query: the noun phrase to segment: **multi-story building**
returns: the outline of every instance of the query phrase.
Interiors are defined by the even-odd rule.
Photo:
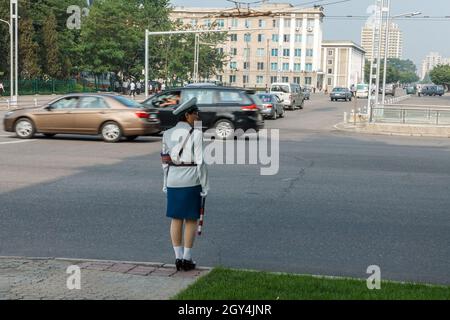
[[[322,68],[325,73],[323,81],[322,88],[327,90],[329,92],[335,87],[344,87],[348,88],[364,81],[365,51],[362,47],[350,41],[323,41],[322,46]]]
[[[319,87],[323,81],[323,73],[321,69],[321,46],[322,40],[323,8],[319,7],[307,9],[303,8],[297,8],[290,4],[264,4],[251,10],[241,9],[175,7],[171,14],[171,19],[181,21],[186,25],[191,25],[193,29],[214,26],[228,30],[228,40],[219,46],[218,50],[224,50],[229,57],[223,73],[217,75],[217,80],[229,85],[263,88],[269,87],[272,82],[291,82],[298,83],[304,86]]]
[[[423,61],[422,66],[420,78],[421,77],[422,81],[426,76],[432,69],[438,65],[450,65],[450,58],[443,58],[439,53],[435,52],[430,52]]]
[[[403,50],[403,36],[402,32],[397,24],[391,23],[389,30],[388,58],[396,58],[401,59]],[[366,56],[369,61],[372,61],[373,54],[372,50],[373,44],[373,24],[366,24],[363,28],[361,34],[361,44],[363,48],[366,52]],[[386,29],[384,26],[382,29],[381,56],[384,59],[385,51]]]

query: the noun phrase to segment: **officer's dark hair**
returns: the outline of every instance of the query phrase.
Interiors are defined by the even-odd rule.
[[[178,116],[177,120],[180,122],[187,122],[187,114],[191,114],[199,110],[195,108],[196,109],[192,109],[179,115]]]

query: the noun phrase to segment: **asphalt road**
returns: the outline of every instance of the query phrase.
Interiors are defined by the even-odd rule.
[[[383,279],[450,284],[450,139],[374,136],[363,136],[335,131],[333,125],[343,120],[343,112],[355,108],[354,102],[330,102],[325,96],[315,95],[306,105],[305,110],[288,112],[285,119],[266,121],[266,127],[281,129],[279,174],[272,176],[261,176],[258,165],[214,165],[210,167],[211,191],[207,201],[204,234],[197,239],[193,253],[198,263],[204,266],[222,266],[288,272],[367,278],[366,270],[369,265],[379,265]],[[173,262],[173,254],[168,231],[170,222],[165,216],[165,197],[161,191],[162,175],[159,156],[160,137],[142,138],[130,143],[106,144],[96,137],[58,136],[52,139],[38,138],[32,141],[23,142],[0,130],[0,255],[88,258],[121,260]],[[444,104],[449,97],[432,100]]]

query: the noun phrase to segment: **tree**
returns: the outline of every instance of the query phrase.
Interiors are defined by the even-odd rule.
[[[416,67],[414,63],[410,60],[388,59],[387,72],[386,79],[386,83],[395,83],[399,82],[405,84],[418,82],[419,78],[416,73]],[[365,78],[369,80],[370,74],[370,62],[366,60],[365,71]],[[382,59],[380,66],[380,85],[382,85],[383,78],[384,72],[384,62]]]
[[[450,89],[450,65],[437,65],[430,73],[430,77],[433,83],[437,85],[442,85],[447,87],[447,89]]]
[[[25,19],[19,21],[19,27],[21,31],[19,38],[19,73],[22,79],[31,79],[39,77],[41,74],[41,69],[38,63],[38,50],[39,46],[34,40],[35,35],[32,20],[28,18],[23,18]]]
[[[51,12],[44,21],[43,30],[43,42],[45,53],[45,62],[44,69],[47,74],[52,78],[61,78],[62,74],[61,70],[62,68],[60,56],[59,47],[57,28],[57,23],[55,15]]]

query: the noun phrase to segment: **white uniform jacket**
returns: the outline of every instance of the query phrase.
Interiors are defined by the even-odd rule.
[[[165,191],[167,187],[171,188],[190,187],[201,185],[202,189],[202,192],[209,192],[209,183],[207,167],[204,162],[203,151],[203,133],[200,126],[200,128],[194,130],[188,139],[184,147],[180,160],[185,163],[194,163],[198,166],[170,166],[167,164],[163,164],[164,180],[163,190]],[[187,122],[183,122],[179,121],[176,126],[166,131],[163,136],[162,145],[162,154],[169,154],[172,149],[179,144],[183,144],[192,128]]]

